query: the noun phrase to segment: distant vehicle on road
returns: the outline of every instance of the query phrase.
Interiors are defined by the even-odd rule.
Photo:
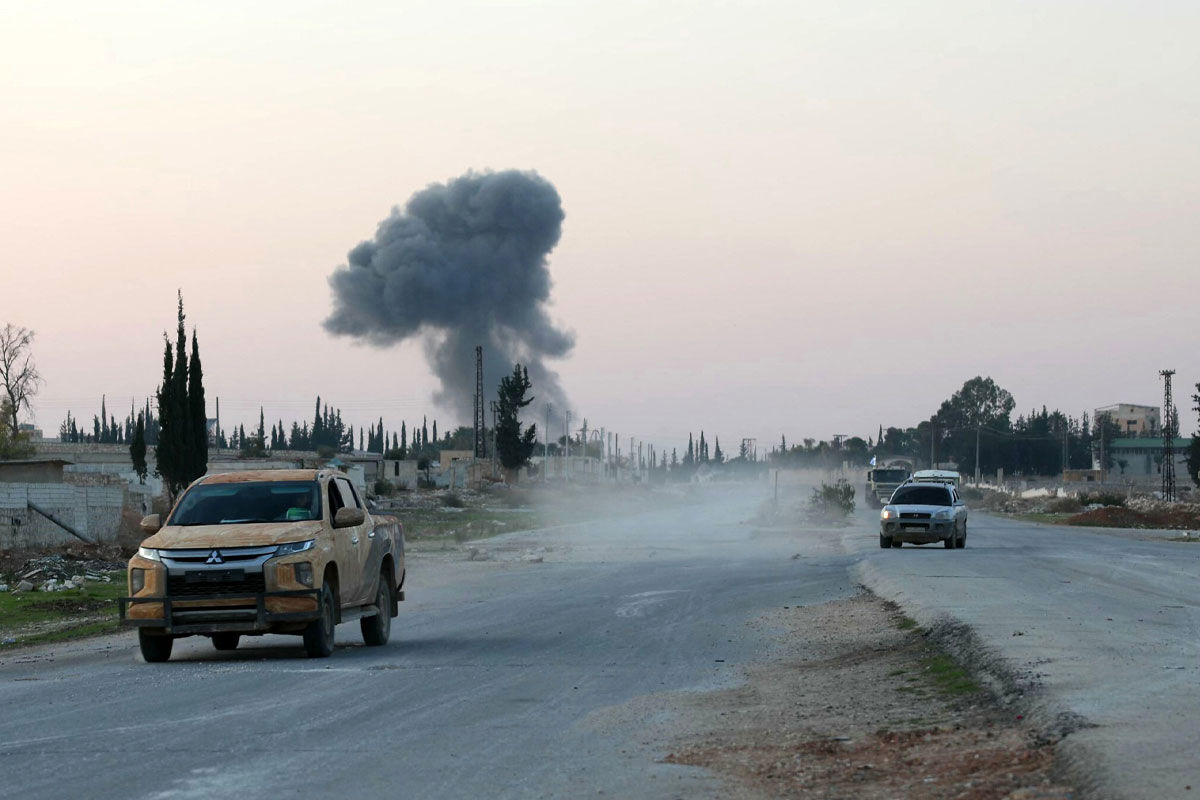
[[[912,481],[898,488],[881,512],[880,527],[880,548],[901,547],[903,543],[926,544],[941,541],[947,549],[964,548],[966,543],[968,510],[958,493],[957,487],[950,483]]]
[[[867,471],[864,497],[867,502],[878,508],[883,506],[888,500],[896,489],[910,478],[912,474],[912,463],[904,459],[889,459]]]
[[[931,469],[927,470],[919,470],[912,474],[911,480],[915,482],[923,482],[946,483],[959,487],[962,480],[959,472],[951,470],[944,470]]]
[[[142,655],[149,663],[169,660],[175,638],[193,635],[209,636],[217,650],[235,650],[241,636],[274,633],[301,635],[309,657],[326,657],[333,652],[335,626],[340,622],[359,619],[365,644],[382,645],[389,639],[391,619],[397,615],[405,577],[403,530],[393,517],[374,517],[366,510],[351,482],[336,470],[261,470],[203,476],[184,491],[164,524],[156,513],[142,520],[141,528],[149,534],[128,566],[128,596],[118,599],[122,624],[137,627]]]

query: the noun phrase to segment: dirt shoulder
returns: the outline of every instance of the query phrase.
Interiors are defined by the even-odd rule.
[[[1046,800],[1079,796],[1057,781],[1056,737],[1035,727],[1018,712],[1004,708],[892,604],[866,594],[822,606],[782,609],[755,623],[769,628],[784,643],[782,653],[770,662],[748,668],[746,685],[733,689],[673,697],[672,708],[684,728],[671,744],[666,762],[706,767],[728,778],[731,797],[878,798],[938,798]]]

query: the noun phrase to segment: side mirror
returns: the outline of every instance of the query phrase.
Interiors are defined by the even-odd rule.
[[[147,535],[151,535],[159,531],[162,527],[160,514],[152,514],[146,516],[141,520],[140,525],[141,531]]]
[[[357,526],[362,524],[365,520],[365,512],[361,509],[355,508],[343,507],[336,512],[333,522],[333,527],[337,529]]]

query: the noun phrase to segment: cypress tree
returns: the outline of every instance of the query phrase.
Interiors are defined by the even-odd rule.
[[[140,484],[144,484],[148,472],[146,458],[147,448],[145,438],[145,417],[139,412],[135,425],[130,446],[130,452],[135,472],[138,476]]]
[[[205,394],[203,383],[203,375],[196,332],[193,328],[191,354],[188,369],[188,402],[191,434],[190,449],[189,472],[185,477],[185,483],[190,483],[206,473],[209,446]]]
[[[173,500],[178,486],[172,477],[175,473],[178,445],[173,428],[174,424],[172,410],[175,403],[173,395],[175,384],[173,373],[173,356],[171,344],[164,332],[163,379],[156,393],[159,412],[159,432],[155,455],[156,461],[156,473],[162,477],[169,494]]]

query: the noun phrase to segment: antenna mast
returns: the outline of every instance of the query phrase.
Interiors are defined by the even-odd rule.
[[[1174,440],[1176,424],[1172,392],[1172,376],[1176,374],[1174,370],[1161,370],[1159,374],[1163,378],[1164,386],[1163,421],[1162,425],[1163,439],[1162,464],[1161,468],[1163,500],[1174,501],[1176,497],[1175,464],[1174,453]]]

